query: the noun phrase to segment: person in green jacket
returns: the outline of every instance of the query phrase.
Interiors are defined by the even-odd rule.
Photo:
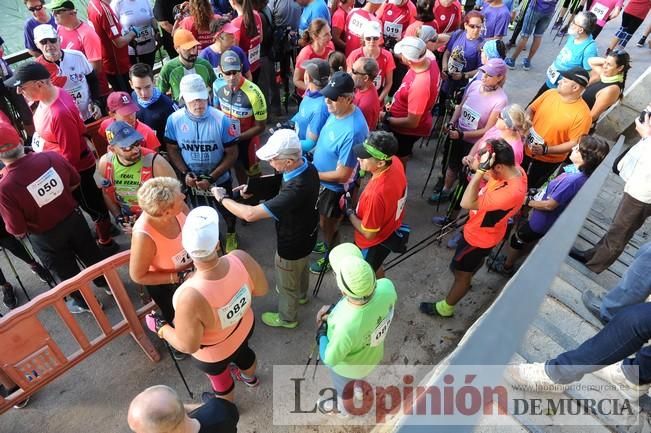
[[[393,317],[397,295],[393,283],[387,278],[376,279],[373,269],[364,259],[359,248],[351,243],[343,243],[332,249],[329,256],[330,264],[336,276],[337,285],[343,296],[336,304],[323,306],[317,314],[317,341],[321,360],[330,370],[334,387],[337,392],[337,401],[333,398],[321,400],[317,406],[322,413],[334,413],[345,412],[345,407],[352,407],[355,387],[354,381],[363,379],[370,374],[384,357],[384,342]]]

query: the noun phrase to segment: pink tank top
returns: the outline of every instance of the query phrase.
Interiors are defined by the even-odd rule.
[[[220,259],[229,261],[229,269],[226,276],[218,280],[208,280],[194,276],[184,282],[176,291],[173,297],[173,305],[175,309],[178,296],[186,286],[191,287],[202,295],[211,307],[216,324],[214,328],[205,329],[201,341],[202,348],[191,355],[198,360],[209,363],[221,361],[227,358],[235,352],[245,340],[254,325],[254,315],[251,307],[252,289],[253,283],[244,265],[238,257],[231,255],[225,255]]]
[[[149,216],[144,212],[136,221],[133,228],[133,233],[144,233],[156,244],[156,254],[153,259],[151,264],[149,270],[154,272],[159,271],[179,271],[187,268],[192,264],[192,260],[182,246],[181,235],[181,230],[179,230],[179,234],[173,239],[169,239],[164,236],[149,223]],[[180,229],[182,229],[186,219],[186,215],[181,211],[176,217]]]

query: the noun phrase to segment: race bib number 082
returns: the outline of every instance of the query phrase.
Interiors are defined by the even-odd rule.
[[[248,285],[244,284],[225,306],[218,309],[217,312],[223,329],[229,327],[239,322],[251,304],[251,294]]]
[[[370,342],[370,347],[375,347],[379,346],[383,342],[386,337],[389,328],[392,321],[394,310],[392,306],[389,312],[385,319],[380,322],[371,335]]]

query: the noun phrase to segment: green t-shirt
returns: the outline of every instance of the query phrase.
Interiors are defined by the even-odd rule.
[[[367,376],[383,358],[384,352],[384,341],[393,317],[394,308],[397,297],[395,287],[389,279],[384,278],[377,281],[377,285],[374,295],[367,304],[358,306],[352,304],[343,298],[339,301],[328,316],[327,320],[328,326],[327,336],[329,341],[325,351],[324,363],[332,368],[338,375],[353,379],[360,379]]]
[[[194,67],[187,70],[178,57],[177,57],[164,64],[161,70],[158,82],[158,87],[162,93],[166,93],[171,90],[172,99],[178,102],[180,98],[180,82],[184,75],[195,73],[201,76],[206,84],[207,88],[211,89],[212,85],[216,78],[213,68],[209,62],[202,58],[198,58],[195,62]]]

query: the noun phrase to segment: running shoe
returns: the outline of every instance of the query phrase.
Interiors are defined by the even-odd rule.
[[[229,366],[229,371],[233,380],[237,381],[242,382],[248,387],[257,387],[259,384],[259,379],[255,374],[252,378],[245,377],[241,371],[236,365],[231,363]]]
[[[298,325],[298,321],[292,321],[294,322],[286,321],[281,319],[279,313],[273,312],[264,312],[261,317],[263,323],[268,326],[273,327],[281,327],[289,329],[295,329]]]
[[[6,307],[11,310],[18,306],[18,301],[13,286],[8,282],[2,285],[3,298],[3,302]]]
[[[39,264],[40,263],[35,262],[29,266],[31,270],[42,282],[47,283],[53,281],[53,278],[49,271]]]
[[[452,194],[452,191],[448,191],[442,190],[439,192],[435,192],[430,196],[429,200],[428,200],[430,204],[433,204],[441,202],[445,202],[449,200]]]
[[[531,62],[529,58],[524,58],[522,62],[522,66],[525,71],[529,71],[532,67]]]
[[[225,253],[227,254],[239,248],[239,244],[237,235],[234,231],[233,233],[227,233],[226,238],[226,242]]]
[[[317,241],[315,245],[312,250],[313,253],[324,254],[327,250],[327,248],[325,242],[321,241]]]
[[[462,232],[458,230],[454,234],[448,241],[447,244],[447,248],[452,249],[456,249],[460,240],[462,239]]]
[[[449,223],[451,221],[450,220],[447,216],[443,215],[441,216],[436,216],[432,217],[431,221],[433,225],[443,226]]]
[[[645,385],[643,384],[639,385],[626,378],[622,369],[622,361],[620,361],[615,364],[610,365],[594,372],[594,375],[616,386],[618,391],[629,399],[638,399],[649,391],[650,385]]]
[[[497,273],[506,277],[510,277],[513,276],[516,270],[515,266],[508,268],[505,266],[505,262],[503,261],[496,261],[489,264],[489,268],[493,271]]]
[[[437,306],[441,301],[435,303],[427,302],[421,302],[419,306],[419,310],[423,313],[433,317],[451,318],[454,314],[454,307],[450,305],[451,311],[441,312]]]
[[[531,363],[529,364],[523,364],[509,365],[506,370],[504,376],[507,382],[513,385],[526,387],[527,391],[560,393],[567,389],[565,385],[555,383],[548,375],[545,370],[545,363]]]
[[[553,24],[552,29],[555,30],[561,27],[563,23],[563,20],[561,19],[559,20],[558,20]]]
[[[642,36],[637,43],[636,46],[641,48],[645,45],[647,38],[647,36]]]
[[[508,68],[512,70],[516,68],[515,62],[513,58],[507,57],[504,61]]]
[[[314,274],[319,274],[326,268],[325,270],[326,272],[331,269],[329,263],[326,263],[326,259],[325,258],[321,258],[317,260],[311,263],[310,262],[309,271]]]
[[[74,298],[70,298],[66,301],[66,305],[69,311],[73,314],[91,313],[91,311],[87,304],[82,301],[78,301]]]

